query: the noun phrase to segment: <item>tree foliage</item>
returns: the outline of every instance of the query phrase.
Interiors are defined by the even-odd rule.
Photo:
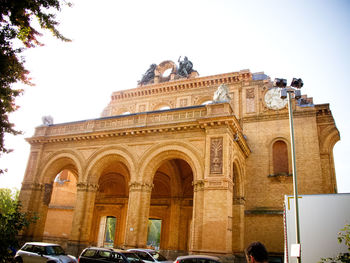
[[[332,263],[335,262],[350,263],[350,225],[345,225],[345,226],[338,234],[338,241],[339,243],[343,243],[347,246],[348,252],[344,253],[339,253],[336,257],[332,258],[322,258],[322,261],[321,259],[320,263],[324,263],[328,262]]]
[[[9,113],[13,112],[18,108],[15,102],[16,97],[22,94],[22,89],[13,89],[13,84],[17,82],[22,82],[28,85],[32,85],[29,76],[29,72],[24,66],[25,61],[21,54],[27,48],[32,48],[43,45],[39,40],[41,34],[36,27],[51,31],[54,36],[63,41],[70,41],[61,34],[57,28],[59,24],[54,13],[61,11],[62,5],[72,5],[64,0],[0,0],[0,156],[11,151],[4,146],[4,137],[6,133],[16,135],[21,133],[14,128],[14,124],[9,121]],[[32,19],[37,18],[38,24]],[[0,174],[4,172],[0,168]]]
[[[36,220],[36,216],[29,213],[25,213],[21,212],[21,205],[18,199],[18,190],[14,193],[9,189],[2,188],[4,189],[0,189],[0,263],[5,262],[10,262],[10,259],[13,258],[10,248],[17,249],[19,246],[17,237],[20,231],[26,228],[31,223]]]

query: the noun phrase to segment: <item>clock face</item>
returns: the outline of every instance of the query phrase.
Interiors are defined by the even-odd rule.
[[[265,102],[268,108],[270,109],[277,110],[281,109],[285,107],[287,103],[287,99],[281,99],[280,96],[280,92],[278,88],[273,88],[269,90],[268,90],[265,95]]]

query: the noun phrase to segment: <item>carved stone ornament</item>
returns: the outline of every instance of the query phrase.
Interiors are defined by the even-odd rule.
[[[251,89],[247,89],[246,92],[246,98],[249,99],[253,99],[255,96],[254,92],[254,88],[249,88]]]
[[[51,197],[53,186],[52,184],[45,184],[44,188],[43,203],[45,205],[49,205],[51,198]]]
[[[222,174],[223,166],[222,160],[223,154],[223,138],[221,137],[219,138],[211,138],[210,147],[210,173],[213,174]]]
[[[229,95],[229,91],[228,87],[224,84],[221,84],[215,92],[213,98],[213,102],[217,103],[220,102],[228,102],[232,99],[231,98]]]
[[[43,125],[46,126],[53,125],[53,117],[51,116],[43,116],[42,119]]]

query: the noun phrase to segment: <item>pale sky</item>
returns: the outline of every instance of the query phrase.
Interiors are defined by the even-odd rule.
[[[154,1],[72,0],[73,8],[64,8],[58,17],[61,22],[60,31],[67,37],[72,39],[72,43],[63,43],[46,33],[42,39],[46,46],[26,51],[26,65],[36,86],[28,87],[19,84],[15,85],[25,89],[25,94],[16,101],[21,108],[9,117],[25,135],[6,137],[6,145],[16,151],[0,158],[0,168],[8,168],[8,173],[0,177],[0,187],[16,188],[20,189],[29,155],[30,145],[23,139],[33,136],[35,126],[42,125],[41,116],[51,115],[56,123],[98,118],[109,101],[113,91],[135,88],[142,75],[152,63],[158,64],[166,60],[178,61],[179,56],[187,56],[193,63],[200,76],[205,76],[248,69],[252,72],[263,72],[272,78],[285,78],[290,82],[293,77],[303,78],[304,84],[302,93],[312,97],[315,104],[329,103],[342,139],[334,146],[334,155],[338,188],[339,192],[350,192],[350,122],[348,117],[350,101],[350,49],[350,1],[332,0],[296,0],[292,1],[276,0],[196,1]]]

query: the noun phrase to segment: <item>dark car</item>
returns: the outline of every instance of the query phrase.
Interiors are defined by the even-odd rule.
[[[177,257],[174,263],[221,263],[220,259],[218,257],[205,255],[190,255],[186,256],[181,256]]]
[[[109,248],[88,247],[90,248],[88,248],[84,249],[79,257],[78,262],[81,263],[85,263],[96,262],[100,263],[105,262],[105,263],[109,262],[109,263],[113,262],[122,263],[143,263],[143,262],[135,253],[128,251],[124,250],[120,250]]]

